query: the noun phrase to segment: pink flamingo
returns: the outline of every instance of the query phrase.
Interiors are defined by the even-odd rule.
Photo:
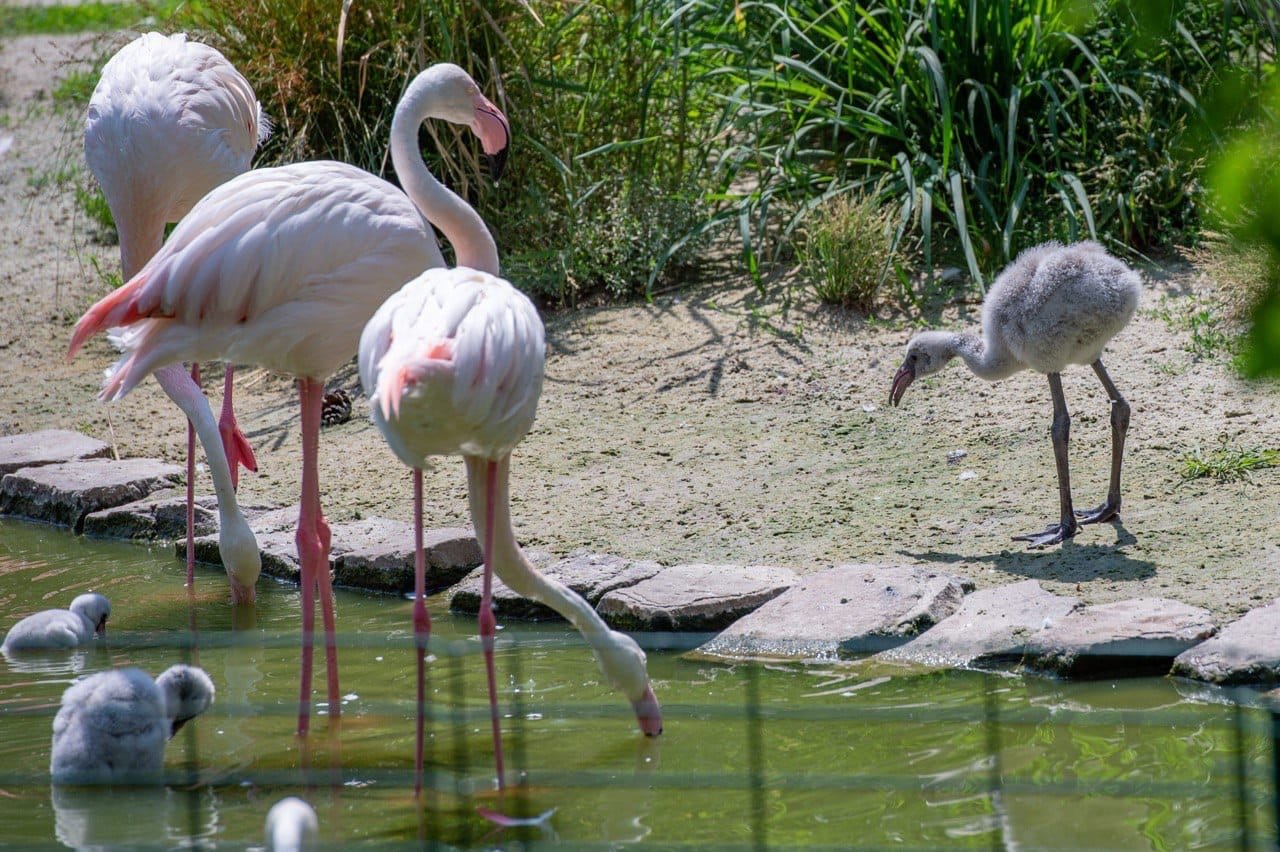
[[[397,456],[414,471],[415,542],[416,546],[414,624],[418,647],[418,709],[415,765],[416,789],[420,791],[423,760],[424,656],[429,622],[424,604],[425,570],[422,547],[422,466],[431,455],[461,455],[465,458],[473,523],[483,542],[484,570],[479,622],[487,676],[498,786],[501,791],[505,783],[493,653],[496,625],[492,609],[492,573],[514,590],[553,607],[583,633],[607,679],[631,700],[642,732],[655,737],[662,729],[660,709],[647,675],[645,654],[631,637],[608,628],[592,607],[571,590],[539,573],[519,549],[509,515],[510,454],[533,424],[542,383],[545,352],[543,324],[530,300],[508,282],[481,270],[428,269],[386,301],[364,328],[358,351],[361,382],[371,402],[372,418]]]
[[[184,34],[165,36],[152,31],[123,46],[106,64],[89,103],[84,132],[85,157],[104,193],[118,230],[123,278],[131,280],[162,245],[165,225],[180,220],[208,191],[248,169],[256,148],[271,130],[249,83],[215,48],[188,40]],[[187,585],[194,587],[194,441],[198,434],[209,463],[220,513],[220,547],[234,602],[252,602],[261,564],[257,543],[235,500],[239,465],[257,470],[252,448],[238,428],[231,405],[233,368],[227,364],[221,418],[215,427],[209,405],[198,385],[198,364],[189,377],[179,364],[163,366],[154,373],[163,390],[188,416],[187,489]]]
[[[181,221],[163,248],[126,284],[94,305],[77,323],[69,348],[70,358],[91,335],[114,326],[129,326],[126,351],[110,372],[101,398],[119,399],[155,368],[182,360],[227,360],[260,365],[297,377],[302,418],[302,475],[297,547],[301,565],[303,643],[298,734],[309,729],[315,596],[318,589],[324,619],[329,713],[340,713],[333,603],[328,561],[329,530],[320,505],[317,458],[324,379],[355,354],[362,326],[387,297],[425,268],[445,265],[434,232],[423,216],[438,224],[463,257],[496,250],[483,223],[471,207],[435,180],[423,163],[416,144],[417,127],[430,116],[473,127],[486,153],[499,162],[510,140],[507,120],[460,67],[443,63],[425,70],[411,83],[398,106],[392,129],[391,158],[410,198],[385,181],[355,167],[327,160],[247,172],[212,191]]]

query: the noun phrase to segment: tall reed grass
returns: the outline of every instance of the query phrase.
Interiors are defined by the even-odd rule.
[[[812,0],[692,0],[681,10],[685,27],[700,34],[689,57],[722,98],[721,130],[731,141],[718,166],[725,216],[736,218],[750,255],[766,244],[783,247],[813,208],[851,185],[878,188],[899,211],[899,239],[919,240],[927,270],[944,254],[959,259],[979,286],[1022,247],[1047,237],[1099,237],[1117,244],[1143,247],[1179,238],[1199,221],[1201,157],[1187,145],[1189,128],[1204,129],[1200,100],[1226,66],[1260,68],[1274,52],[1275,38],[1263,5],[1211,2],[1086,3],[1069,0],[887,0],[871,4]]]
[[[429,4],[406,0],[207,0],[184,9],[185,20],[212,32],[257,87],[279,129],[267,156],[277,161],[328,155],[386,174],[386,137],[395,103],[411,76],[431,61],[451,60],[467,68],[512,118],[516,143],[508,174],[496,189],[478,180],[474,143],[437,127],[424,132],[445,137],[424,149],[433,170],[475,204],[496,233],[508,273],[548,301],[570,303],[597,293],[639,295],[695,262],[707,236],[726,226],[738,234],[748,270],[786,253],[814,210],[839,193],[872,193],[895,212],[894,241],[922,259],[927,273],[944,264],[961,264],[976,290],[1021,248],[1045,238],[1091,237],[1138,250],[1192,239],[1202,217],[1204,158],[1247,107],[1222,122],[1206,119],[1205,98],[1228,80],[1247,93],[1271,72],[1277,41],[1273,0],[886,0],[863,3],[846,0],[444,0]]]

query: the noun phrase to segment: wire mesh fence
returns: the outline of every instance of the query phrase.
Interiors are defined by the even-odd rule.
[[[992,672],[963,675],[843,674],[829,665],[817,684],[796,665],[696,663],[677,658],[702,638],[676,634],[643,636],[652,661],[665,660],[658,675],[669,744],[660,765],[644,766],[656,746],[632,734],[629,707],[601,684],[559,700],[538,668],[549,655],[584,656],[584,648],[572,634],[504,638],[499,644],[501,707],[511,787],[495,799],[488,708],[478,643],[469,639],[432,639],[423,797],[415,802],[409,724],[415,703],[401,681],[353,699],[345,719],[299,743],[288,735],[296,711],[296,683],[271,673],[273,700],[239,699],[221,685],[214,720],[196,720],[172,743],[163,784],[180,801],[157,848],[225,846],[229,819],[245,790],[267,797],[292,792],[352,808],[386,808],[403,814],[390,832],[327,834],[333,845],[472,847],[508,843],[611,849],[617,836],[591,834],[590,821],[576,814],[494,837],[475,809],[499,804],[508,814],[530,818],[556,802],[599,800],[586,811],[627,810],[617,803],[643,798],[648,833],[625,843],[650,848],[1129,848],[1275,848],[1280,820],[1280,713],[1255,690],[1196,686],[1191,700],[1109,705],[1038,678]],[[159,632],[112,636],[111,654],[133,658],[162,653],[199,664],[245,646],[246,634]],[[34,759],[0,766],[0,791],[31,798],[48,795],[49,773]],[[340,635],[339,649],[351,659],[365,653],[410,659],[413,638],[357,633]],[[0,729],[47,728],[56,704],[0,699]],[[282,674],[297,657],[297,634],[258,632],[249,639],[253,654],[278,659]],[[227,730],[256,725],[252,758],[227,763],[208,727]],[[895,679],[918,683],[882,701],[862,699]],[[836,819],[842,807],[860,812],[845,829],[821,830],[821,815]],[[78,805],[87,814],[105,810],[86,789]],[[591,748],[614,749],[599,760],[572,756]],[[54,790],[53,807],[61,817],[69,794]],[[687,806],[669,829],[660,827],[664,814]],[[210,818],[210,796],[218,800],[223,817]],[[671,748],[698,756],[672,760]],[[637,741],[635,756],[616,747]],[[362,798],[371,789],[390,799]]]

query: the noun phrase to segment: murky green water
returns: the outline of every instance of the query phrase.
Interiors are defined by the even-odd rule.
[[[1270,848],[1275,839],[1270,716],[1234,706],[1225,692],[1167,680],[1083,684],[961,673],[909,676],[864,668],[727,666],[690,661],[671,650],[650,650],[650,669],[665,712],[666,734],[656,742],[639,737],[626,701],[605,686],[583,642],[565,625],[504,624],[499,657],[509,768],[526,772],[526,783],[500,800],[495,795],[483,673],[472,621],[434,605],[429,791],[420,804],[412,798],[413,669],[408,601],[345,592],[338,596],[344,714],[339,725],[320,714],[306,747],[293,736],[297,683],[298,590],[264,581],[252,623],[234,623],[221,573],[201,571],[194,606],[182,585],[182,568],[167,548],[79,540],[62,530],[0,520],[0,631],[33,610],[65,605],[81,590],[106,592],[114,607],[107,643],[87,651],[14,664],[0,659],[0,845],[244,848],[260,844],[265,813],[283,795],[301,795],[315,805],[327,845],[573,846],[914,848],[977,847],[1116,849]],[[199,662],[218,685],[217,703],[167,746],[168,787],[142,790],[51,790],[48,775],[50,724],[62,690],[78,675],[132,663],[155,674],[182,659]],[[474,812],[478,805],[525,815],[557,808],[547,826],[496,831]],[[194,619],[196,643],[185,642]]]

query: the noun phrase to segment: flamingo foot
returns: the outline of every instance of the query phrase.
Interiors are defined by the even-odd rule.
[[[257,462],[251,445],[239,428],[234,416],[224,413],[219,422],[219,431],[228,463],[233,489],[238,487],[239,470],[241,466],[252,472],[258,472]]]
[[[1031,548],[1039,548],[1061,543],[1073,537],[1077,530],[1077,525],[1073,517],[1069,523],[1056,523],[1048,525],[1041,533],[1030,533],[1011,537],[1015,541],[1026,541]]]
[[[1113,501],[1109,499],[1101,505],[1091,510],[1075,512],[1078,524],[1082,525],[1105,522],[1115,519],[1119,516],[1120,503],[1119,498]]]

